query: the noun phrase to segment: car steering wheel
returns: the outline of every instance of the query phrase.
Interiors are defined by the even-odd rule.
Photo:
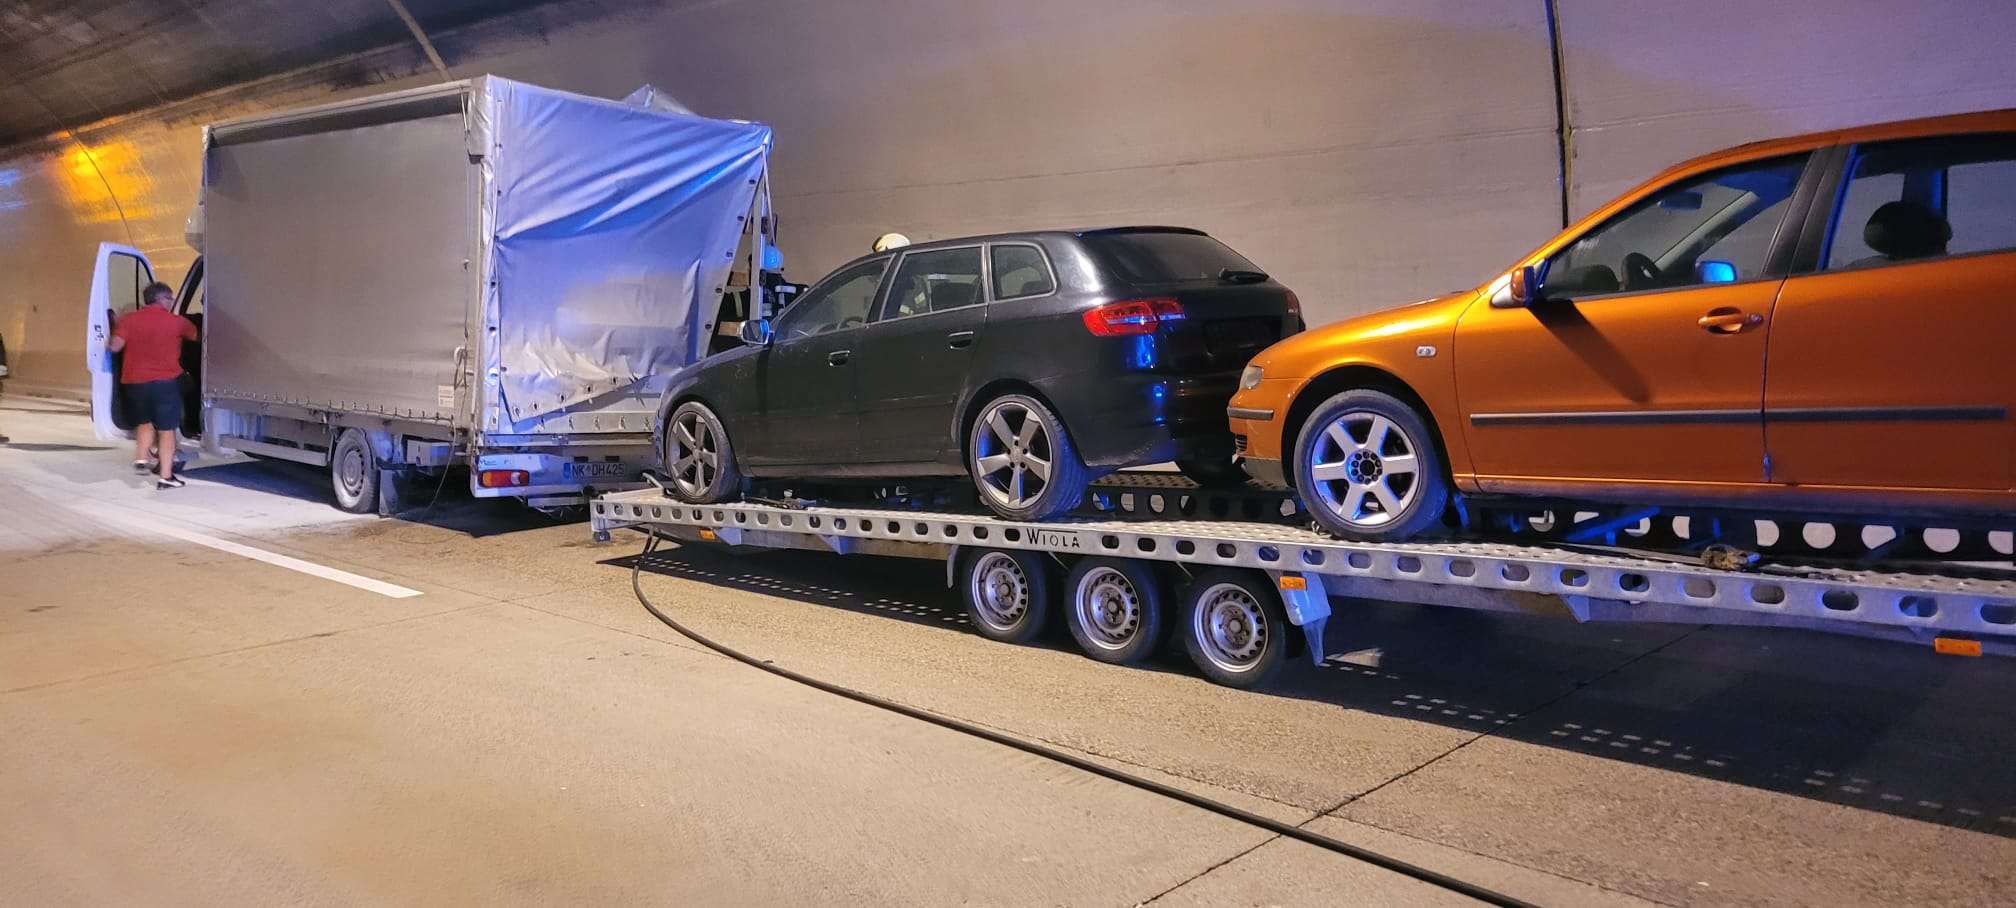
[[[1621,264],[1625,273],[1624,278],[1625,290],[1639,290],[1653,288],[1664,283],[1664,275],[1656,263],[1648,256],[1639,252],[1631,252],[1624,257]]]

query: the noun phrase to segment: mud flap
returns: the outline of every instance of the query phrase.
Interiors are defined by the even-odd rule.
[[[378,493],[377,512],[380,517],[389,517],[394,516],[404,509],[404,471],[379,467],[377,488]]]

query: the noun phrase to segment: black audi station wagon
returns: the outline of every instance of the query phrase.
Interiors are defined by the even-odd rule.
[[[1227,246],[1200,231],[1168,227],[1129,227],[1080,231],[1049,231],[933,241],[863,257],[834,270],[773,320],[744,323],[743,346],[689,366],[673,378],[659,411],[660,450],[672,495],[691,503],[714,503],[741,495],[744,479],[810,480],[971,476],[981,500],[1001,516],[1029,521],[1055,517],[1080,505],[1090,480],[1117,469],[1174,460],[1188,477],[1209,483],[1240,481],[1224,409],[1250,356],[1303,326],[1296,296]]]

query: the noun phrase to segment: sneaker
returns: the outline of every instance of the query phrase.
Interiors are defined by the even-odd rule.
[[[180,488],[186,486],[186,482],[179,477],[172,476],[167,478],[158,479],[156,485],[157,490],[163,490],[176,488]]]
[[[137,474],[146,474],[158,471],[158,464],[151,464],[146,461],[134,461],[132,465],[133,471]]]

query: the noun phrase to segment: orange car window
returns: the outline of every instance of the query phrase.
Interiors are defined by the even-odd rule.
[[[1826,266],[1830,269],[1861,268],[1934,257],[2016,248],[2016,135],[1988,135],[1879,143],[1857,148],[1835,215]]]
[[[1567,297],[1678,288],[1701,284],[1749,280],[1763,276],[1770,248],[1804,168],[1807,155],[1741,165],[1681,181],[1654,193],[1569,244],[1548,261],[1545,279],[1549,292]]]

